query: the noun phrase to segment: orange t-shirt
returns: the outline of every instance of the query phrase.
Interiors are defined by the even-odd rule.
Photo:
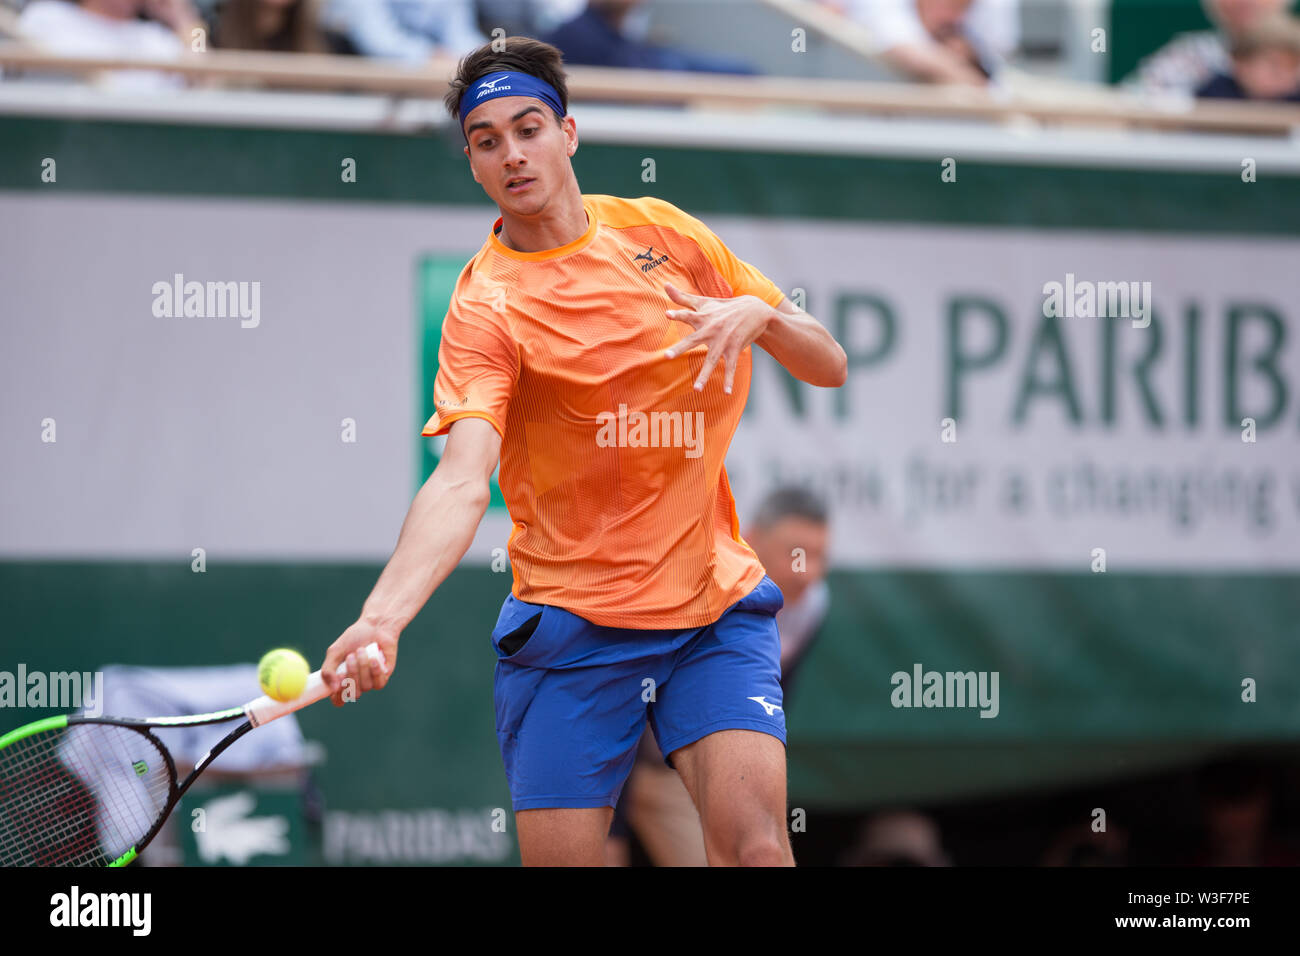
[[[442,329],[434,394],[436,412],[421,432],[425,436],[446,434],[454,421],[467,417],[486,418],[502,436],[499,484],[514,526],[508,544],[515,597],[525,602],[558,606],[599,625],[645,630],[707,626],[760,582],[766,571],[742,536],[723,460],[748,398],[752,356],[748,346],[739,359],[731,395],[724,394],[721,360],[700,392],[692,388],[706,358],[703,344],[668,360],[662,351],[695,331],[689,324],[667,318],[665,310],[681,308],[665,294],[664,282],[707,297],[755,295],[774,307],[785,297],[775,284],[733,254],[703,223],[662,199],[583,195],[589,226],[582,237],[555,249],[525,254],[506,247],[495,234],[502,220],[460,275]]]

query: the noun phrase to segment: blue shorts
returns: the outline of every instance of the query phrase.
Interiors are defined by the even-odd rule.
[[[787,740],[780,682],[780,640],[774,617],[785,601],[779,587],[766,575],[752,592],[728,608],[715,623],[700,628],[657,630],[601,627],[559,607],[526,603],[508,595],[491,636],[497,656],[494,690],[497,734],[515,809],[614,807],[634,762],[647,718],[667,764],[673,751],[720,729],[750,729]]]

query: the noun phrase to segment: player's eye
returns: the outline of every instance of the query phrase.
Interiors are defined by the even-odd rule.
[[[534,127],[528,127],[522,130],[520,134],[530,136],[537,131],[537,127],[533,126]]]

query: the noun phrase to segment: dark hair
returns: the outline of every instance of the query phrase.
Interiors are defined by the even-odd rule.
[[[1245,58],[1267,50],[1284,49],[1294,54],[1300,54],[1300,20],[1282,13],[1265,17],[1232,39],[1229,45],[1230,55],[1234,58]]]
[[[269,38],[258,33],[257,24],[260,4],[258,0],[225,0],[220,9],[214,32],[214,46],[230,49],[309,53],[329,53],[329,46],[320,28],[317,0],[298,0],[285,10],[283,27],[274,35]]]
[[[554,46],[529,37],[514,36],[504,39],[504,49],[499,51],[492,48],[497,41],[483,45],[463,57],[444,97],[444,104],[453,119],[460,120],[458,113],[461,96],[466,89],[483,77],[496,72],[512,70],[529,74],[544,81],[554,88],[566,113],[568,109],[567,87],[561,51]],[[562,117],[556,116],[557,124],[562,124]]]
[[[776,488],[766,495],[758,507],[754,521],[760,527],[769,528],[786,517],[800,517],[819,524],[826,524],[828,520],[828,511],[823,499],[811,490],[802,486],[789,485]]]

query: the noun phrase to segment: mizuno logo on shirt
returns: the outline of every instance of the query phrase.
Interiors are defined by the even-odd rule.
[[[653,253],[654,246],[651,246],[643,253],[634,256],[634,261],[643,261],[640,267],[643,272],[648,272],[667,261],[669,257],[665,254],[656,258]]]
[[[784,711],[782,706],[767,702],[765,695],[746,698],[761,704],[768,716],[772,716],[776,710]]]

